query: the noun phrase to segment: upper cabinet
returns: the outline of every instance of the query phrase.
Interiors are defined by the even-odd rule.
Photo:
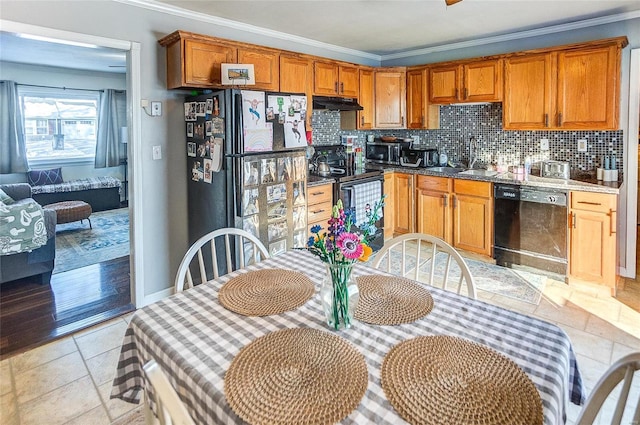
[[[279,52],[272,50],[267,50],[248,48],[238,48],[237,53],[237,57],[238,63],[245,64],[254,64],[255,84],[252,88],[257,89],[273,91],[280,91],[279,78],[280,74],[279,67]]]
[[[315,61],[314,66],[314,94],[318,95],[350,97],[357,98],[359,93],[359,69],[355,66],[343,65],[336,62],[324,61]]]
[[[576,129],[617,129],[619,112],[620,62],[621,49],[626,45],[626,37],[599,42],[587,43],[550,52],[530,53],[505,59],[505,72],[504,129]]]
[[[375,120],[374,127],[379,129],[394,128],[405,128],[406,82],[406,69],[397,67],[399,68],[385,68],[379,69],[374,72],[375,96]]]
[[[279,81],[280,91],[292,93],[305,93],[308,99],[311,99],[313,88],[313,61],[309,58],[283,53],[280,56],[280,70]],[[307,118],[306,116],[307,125],[311,125],[311,112],[312,102],[307,101]]]
[[[501,59],[495,59],[460,63],[454,63],[432,66],[429,71],[428,83],[429,101],[435,104],[446,104],[468,102],[497,102],[502,100],[502,92],[503,84]]]
[[[407,98],[406,102],[407,116],[407,128],[412,129],[435,129],[439,128],[439,107],[436,105],[431,105],[428,100],[428,80],[429,72],[428,68],[409,69],[406,74],[406,81],[407,87],[406,94]]]
[[[370,68],[361,68],[359,71],[359,95],[358,100],[363,109],[357,113],[357,129],[364,130],[372,129],[374,124],[374,118],[375,102],[374,71]]]

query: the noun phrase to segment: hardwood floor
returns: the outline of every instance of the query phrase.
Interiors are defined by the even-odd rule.
[[[44,343],[134,310],[130,295],[130,280],[129,257],[127,256],[105,262],[52,275],[51,285],[41,285],[38,276],[5,283],[0,286],[0,359],[28,350]]]

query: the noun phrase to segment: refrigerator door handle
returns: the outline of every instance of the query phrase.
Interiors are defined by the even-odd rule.
[[[234,121],[235,125],[235,129],[234,134],[235,135],[234,146],[235,148],[233,152],[235,154],[240,154],[244,153],[243,140],[243,112],[242,103],[243,101],[241,92],[240,93],[235,94],[235,109],[234,113],[236,118]]]
[[[236,212],[237,216],[242,217],[243,215],[243,187],[242,189],[243,176],[244,160],[240,156],[236,156],[233,160],[234,164],[234,189],[235,194],[234,194],[236,205]]]

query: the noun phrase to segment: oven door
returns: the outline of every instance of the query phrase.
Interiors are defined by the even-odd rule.
[[[356,223],[363,223],[366,219],[366,215],[364,212],[368,208],[374,208],[375,202],[379,201],[383,193],[384,183],[384,176],[378,176],[353,180],[346,182],[338,182],[336,188],[335,199],[341,199],[345,208],[354,208],[356,212]],[[384,217],[381,217],[375,224],[377,229],[374,237],[370,239],[370,245],[374,252],[379,250],[384,244]],[[355,230],[360,231],[357,225]],[[375,187],[375,191],[370,190]]]

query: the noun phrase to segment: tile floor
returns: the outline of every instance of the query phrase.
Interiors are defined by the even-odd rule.
[[[0,362],[0,423],[5,425],[50,424],[98,425],[105,424],[144,424],[144,417],[139,406],[108,398],[122,339],[131,314],[129,314]],[[485,301],[558,324],[571,338],[579,363],[587,392],[591,391],[596,381],[613,362],[625,354],[640,350],[640,283],[631,280],[617,298],[610,298],[606,292],[591,286],[570,287],[560,282],[548,281],[542,301],[537,306],[490,293],[480,291],[479,298]],[[570,404],[568,424],[572,424],[580,408]],[[636,385],[633,394],[638,397],[640,385]]]

